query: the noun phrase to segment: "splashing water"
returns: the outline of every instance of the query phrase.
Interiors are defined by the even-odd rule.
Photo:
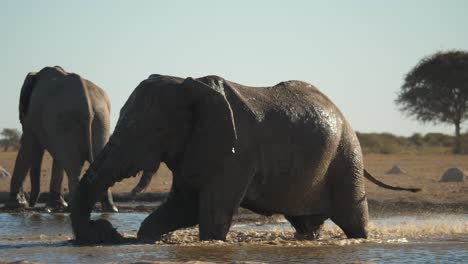
[[[270,245],[303,246],[338,245],[347,245],[365,243],[408,243],[410,239],[411,242],[444,241],[464,241],[468,242],[468,215],[446,215],[429,218],[421,219],[415,217],[400,217],[376,219],[372,220],[369,225],[369,239],[347,239],[341,229],[336,226],[329,221],[325,223],[320,239],[316,241],[295,239],[294,230],[286,221],[281,221],[276,224],[259,224],[254,225],[246,224],[234,225],[228,235],[226,242],[219,241],[209,242],[200,242],[198,239],[198,230],[194,229],[179,230],[165,236],[159,244],[195,245],[200,244],[247,244]]]

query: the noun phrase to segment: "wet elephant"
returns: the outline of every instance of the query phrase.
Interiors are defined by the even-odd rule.
[[[19,106],[19,118],[22,125],[23,133],[21,140],[21,145],[16,160],[11,182],[9,198],[5,207],[12,208],[34,206],[40,192],[40,183],[41,163],[45,149],[50,153],[53,159],[52,172],[49,198],[46,205],[53,208],[68,207],[61,194],[61,188],[64,170],[68,176],[68,189],[71,198],[77,187],[82,167],[85,161],[92,162],[107,142],[110,134],[110,102],[105,92],[95,84],[73,73],[68,73],[59,66],[46,67],[38,72],[29,73],[26,77],[21,90]],[[110,189],[101,196],[102,208],[106,211],[118,211],[112,200]],[[22,189],[22,185],[28,171],[30,171],[31,191],[28,202]]]
[[[283,214],[301,237],[316,238],[324,221],[329,218],[338,225],[349,238],[367,238],[368,211],[364,181],[365,177],[384,187],[396,189],[404,189],[383,184],[364,170],[360,145],[355,133],[336,106],[314,86],[300,81],[286,81],[271,87],[255,88],[238,84],[216,76],[209,76],[198,79],[153,75],[138,85],[121,110],[118,124],[109,142],[92,164],[80,182],[71,210],[72,227],[78,243],[109,243],[125,240],[106,220],[90,221],[90,212],[95,202],[108,187],[142,170],[152,171],[160,161],[166,163],[173,174],[173,183],[167,200],[143,221],[137,235],[139,241],[148,242],[160,240],[162,235],[180,228],[198,225],[200,240],[225,240],[235,210],[240,206],[264,215]]]

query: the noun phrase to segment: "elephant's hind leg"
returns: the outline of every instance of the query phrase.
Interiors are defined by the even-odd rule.
[[[33,149],[33,153],[31,163],[30,175],[31,189],[29,200],[29,206],[34,207],[38,199],[40,192],[40,185],[41,169],[42,161],[44,153],[44,148],[41,147],[39,143],[35,143]]]
[[[342,229],[348,238],[367,238],[368,234],[367,230],[368,216],[367,198],[366,197],[363,173],[362,155],[359,149],[352,147],[352,144],[343,144],[339,153],[330,168],[328,178],[329,180],[331,211],[330,219]]]
[[[46,205],[48,207],[53,209],[51,210],[62,210],[67,208],[68,206],[67,202],[64,199],[61,193],[63,177],[64,170],[60,163],[57,159],[53,159],[52,174],[50,183],[50,187],[49,196]]]
[[[322,228],[324,221],[329,217],[321,215],[313,215],[293,216],[289,216],[285,215],[285,217],[291,224],[295,228],[296,232],[296,238],[301,239],[312,240],[317,240],[320,236],[320,232]]]
[[[348,208],[340,212],[336,212],[330,219],[341,228],[344,232],[348,238],[367,238],[368,236],[367,226],[368,216],[367,203],[365,197],[362,197],[363,201],[345,204]]]
[[[52,154],[54,158],[59,162],[60,166],[64,166],[63,167],[68,177],[68,205],[70,205],[75,193],[76,189],[77,189],[82,168],[84,164],[84,160],[77,146],[72,144],[70,144],[62,149],[60,149],[60,152],[56,152]],[[56,168],[57,170],[60,168]]]
[[[29,204],[23,191],[23,184],[27,174],[32,165],[33,156],[37,155],[38,149],[40,149],[39,144],[30,131],[26,129],[21,139],[21,145],[16,158],[15,165],[10,185],[10,191],[8,201],[4,204],[8,208],[21,208],[28,207]]]
[[[342,229],[348,238],[367,238],[368,234],[367,230],[368,216],[368,211],[366,195],[365,193],[362,175],[359,175],[359,170],[351,169],[339,180],[334,182],[331,186],[331,205],[332,211],[330,219]]]
[[[102,150],[106,144],[108,140],[109,136],[109,130],[108,126],[105,121],[102,121],[106,119],[99,116],[96,116],[92,123],[92,156],[88,161],[91,163],[94,161],[90,159],[92,158],[96,158]],[[101,210],[104,212],[118,212],[118,209],[113,200],[111,189],[112,188],[108,188],[106,192],[102,196],[100,200],[101,206]]]
[[[187,195],[183,197],[176,197],[173,195],[168,198],[164,203],[144,220],[141,225],[137,235],[138,240],[145,243],[151,243],[155,241],[161,240],[162,235],[163,235],[180,228],[189,227],[196,225],[198,216],[196,197],[192,197]]]

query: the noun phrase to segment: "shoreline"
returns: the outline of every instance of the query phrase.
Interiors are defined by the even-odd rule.
[[[370,217],[382,217],[408,215],[455,214],[468,214],[468,202],[437,202],[420,200],[406,201],[395,199],[380,200],[374,199],[368,199],[369,213]],[[129,193],[113,193],[114,199],[119,209],[119,213],[146,212],[150,212],[156,209],[165,198],[168,193],[145,193],[133,196]],[[40,205],[33,208],[29,208],[16,210],[12,210],[5,208],[3,204],[5,203],[8,197],[8,193],[4,192],[0,192],[0,213],[19,213],[48,212],[45,207],[44,203],[46,199],[47,193],[41,194],[39,201]],[[246,209],[240,208],[235,218],[240,218],[241,222],[260,221],[270,222],[272,218],[277,218],[281,215],[264,216],[254,213]],[[100,212],[100,206],[98,203],[94,212]]]

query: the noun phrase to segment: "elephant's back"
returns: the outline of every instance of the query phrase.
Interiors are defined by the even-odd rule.
[[[345,119],[341,112],[329,98],[316,87],[308,83],[301,81],[284,81],[273,86],[263,87],[254,87],[246,86],[231,82],[229,83],[244,105],[257,121],[264,122],[268,115],[275,117],[283,116],[292,122],[306,122],[321,114],[327,114],[341,120]]]
[[[330,99],[317,88],[305,82],[299,81],[286,81],[271,87],[260,88],[248,87],[240,87],[239,92],[242,96],[244,102],[255,120],[253,124],[255,130],[260,132],[263,136],[271,137],[271,141],[281,138],[289,138],[291,141],[300,140],[300,144],[309,143],[316,146],[325,141],[325,146],[333,146],[340,140],[343,127],[346,121],[343,115]]]
[[[293,119],[296,119],[301,116],[308,118],[312,115],[319,112],[332,114],[343,120],[343,116],[334,103],[323,93],[316,87],[306,82],[292,80],[294,81],[287,81],[279,83],[274,86],[267,88],[261,91],[269,98],[269,107],[266,108],[282,112],[289,112]]]
[[[86,92],[84,80],[77,75],[70,74],[62,78],[45,80],[37,84],[37,86],[34,90],[31,97],[31,107],[38,110],[42,106],[44,107],[43,111],[57,112],[62,111],[80,111],[87,108],[87,92]]]
[[[44,130],[42,134],[46,135],[53,132],[46,129],[59,129],[64,132],[71,131],[82,130],[90,118],[89,103],[85,86],[84,80],[75,74],[70,74],[62,78],[48,80],[37,84],[32,94],[30,102],[30,111],[28,115],[34,127],[40,127]]]
[[[299,152],[304,155],[326,157],[328,153],[335,153],[344,129],[348,125],[343,115],[330,99],[315,87],[302,81],[286,81],[271,87],[249,87],[231,83],[241,103],[235,103],[234,99],[229,99],[233,106],[234,117],[248,123],[247,127],[239,125],[239,137],[249,143],[244,147],[256,151],[251,148],[261,149],[268,157],[268,153],[295,153]],[[242,132],[249,135],[243,137]]]

